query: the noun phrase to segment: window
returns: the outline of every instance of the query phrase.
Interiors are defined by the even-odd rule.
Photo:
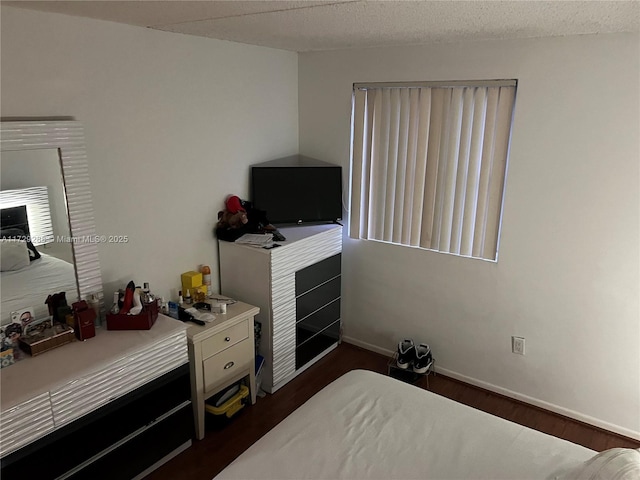
[[[515,101],[516,81],[489,81],[485,82],[451,82],[447,84],[354,84],[352,124],[352,160],[349,234],[352,238],[369,239],[496,261],[513,110]]]

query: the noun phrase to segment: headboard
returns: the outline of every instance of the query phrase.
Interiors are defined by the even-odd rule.
[[[38,246],[53,242],[54,236],[48,190],[48,186],[36,186],[24,188],[4,190],[0,191],[0,207],[2,211],[2,229],[8,228],[11,222],[15,228],[21,228],[30,239],[34,246]],[[7,224],[5,224],[5,211],[7,216]]]
[[[26,237],[30,235],[26,205],[19,206],[1,209],[0,229],[18,228],[25,232]]]

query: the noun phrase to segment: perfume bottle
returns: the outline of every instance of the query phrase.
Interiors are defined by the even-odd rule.
[[[113,304],[110,310],[110,313],[114,314],[118,314],[120,310],[119,303],[119,291],[115,291],[113,297]]]
[[[207,288],[207,290],[209,290],[211,286],[211,270],[209,266],[208,265],[204,265],[201,270],[201,271],[203,278],[203,283]]]
[[[155,300],[155,295],[150,292],[149,282],[144,282],[142,301],[145,305],[153,303]]]

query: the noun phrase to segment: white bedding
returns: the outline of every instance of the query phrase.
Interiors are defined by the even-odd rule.
[[[44,302],[49,294],[58,293],[63,291],[67,292],[67,300],[69,304],[77,299],[77,288],[74,265],[49,255],[41,253],[41,258],[33,261],[26,267],[16,271],[2,272],[0,286],[1,296],[0,319],[3,324],[9,322],[11,312],[30,307],[34,308],[37,319],[48,316],[48,307]]]
[[[586,448],[513,423],[421,389],[373,372],[356,370],[346,374],[323,389],[235,460],[216,479],[446,479],[541,479],[552,478],[576,467],[597,453]]]

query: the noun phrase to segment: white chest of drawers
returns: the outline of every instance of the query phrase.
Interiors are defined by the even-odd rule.
[[[259,352],[265,359],[262,388],[269,393],[273,393],[337,346],[341,330],[341,273],[342,227],[336,224],[325,224],[280,228],[286,238],[277,249],[265,249],[219,240],[221,279],[221,291],[225,295],[244,300],[258,306],[261,310],[255,319],[261,323],[262,335]]]

